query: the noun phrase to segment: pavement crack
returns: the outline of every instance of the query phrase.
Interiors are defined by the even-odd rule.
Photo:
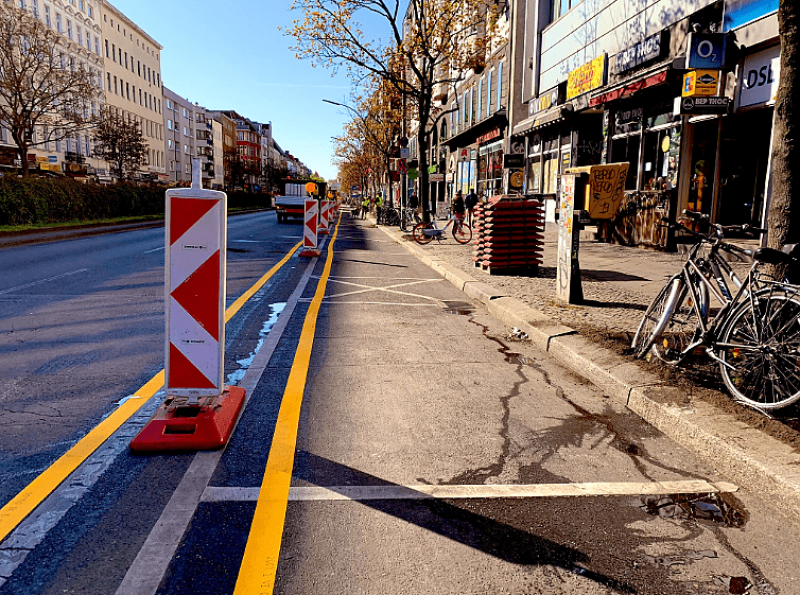
[[[501,428],[499,434],[503,441],[500,454],[497,461],[490,465],[476,469],[466,471],[442,484],[446,485],[483,484],[491,478],[500,477],[504,469],[511,450],[511,440],[509,428],[511,414],[510,407],[510,401],[519,396],[523,385],[529,382],[529,378],[524,374],[524,367],[526,363],[520,354],[511,352],[510,348],[497,338],[488,334],[488,327],[475,321],[471,316],[469,322],[481,328],[485,336],[499,345],[498,351],[505,357],[506,362],[511,363],[516,362],[516,373],[519,378],[514,384],[508,394],[501,396],[500,401],[503,411],[501,419]]]

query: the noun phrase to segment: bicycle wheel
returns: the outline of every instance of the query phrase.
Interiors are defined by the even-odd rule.
[[[463,244],[467,244],[472,238],[472,230],[467,224],[462,221],[454,221],[452,233],[454,238],[458,243]]]
[[[679,275],[671,279],[660,291],[651,303],[644,315],[633,339],[631,347],[634,355],[637,359],[644,357],[661,334],[671,315],[677,298],[683,287],[683,279]]]
[[[432,224],[427,224],[423,222],[418,224],[413,228],[412,235],[413,239],[418,243],[422,245],[428,244],[432,241],[433,237],[432,235],[428,235],[424,233],[425,230],[432,228]]]
[[[400,222],[400,217],[396,209],[391,209],[386,213],[385,220],[385,224],[389,226],[399,226]]]
[[[699,300],[699,304],[694,304],[686,284],[682,283],[680,292],[677,297],[673,311],[659,337],[653,342],[652,351],[661,361],[670,365],[676,365],[680,363],[689,355],[688,350],[699,341],[702,331],[698,311],[706,321],[709,308],[709,295],[707,287],[703,284],[696,280],[696,276],[692,275],[692,281]]]
[[[730,322],[723,331],[721,342],[717,345],[721,361],[720,368],[724,383],[736,399],[760,409],[770,410],[785,407],[800,400],[800,304],[795,295],[785,293],[761,292],[743,304],[731,315]]]

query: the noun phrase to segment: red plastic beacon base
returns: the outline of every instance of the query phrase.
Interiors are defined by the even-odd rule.
[[[306,249],[299,253],[299,256],[304,257],[318,257],[321,255],[321,251],[318,249]]]
[[[225,387],[224,393],[217,397],[201,399],[199,405],[194,406],[183,403],[177,404],[171,396],[161,405],[153,416],[132,441],[129,446],[131,451],[137,453],[160,453],[221,449],[229,439],[239,412],[244,402],[246,391],[239,387]]]

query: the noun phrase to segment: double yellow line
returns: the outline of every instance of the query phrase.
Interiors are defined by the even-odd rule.
[[[333,246],[339,231],[340,217],[330,243],[325,266],[306,316],[277,419],[274,434],[254,516],[235,588],[234,595],[272,595],[274,587],[287,507],[295,454],[301,407],[310,361],[318,314],[326,289],[333,261]]]
[[[30,483],[0,510],[0,543],[31,513],[73,472],[111,436],[115,431],[141,408],[164,384],[165,374],[163,369],[137,391],[111,414],[93,429]],[[225,320],[226,324],[256,292],[285,264],[301,246],[302,241],[293,247],[283,258],[226,310]]]

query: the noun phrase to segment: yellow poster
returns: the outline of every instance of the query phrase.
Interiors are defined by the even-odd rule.
[[[607,64],[607,53],[602,55],[572,71],[568,74],[566,99],[569,100],[597,88],[601,87],[606,84]]]
[[[591,219],[610,219],[615,215],[622,201],[624,194],[625,183],[629,167],[629,162],[591,166],[587,186],[588,197],[587,208]]]

